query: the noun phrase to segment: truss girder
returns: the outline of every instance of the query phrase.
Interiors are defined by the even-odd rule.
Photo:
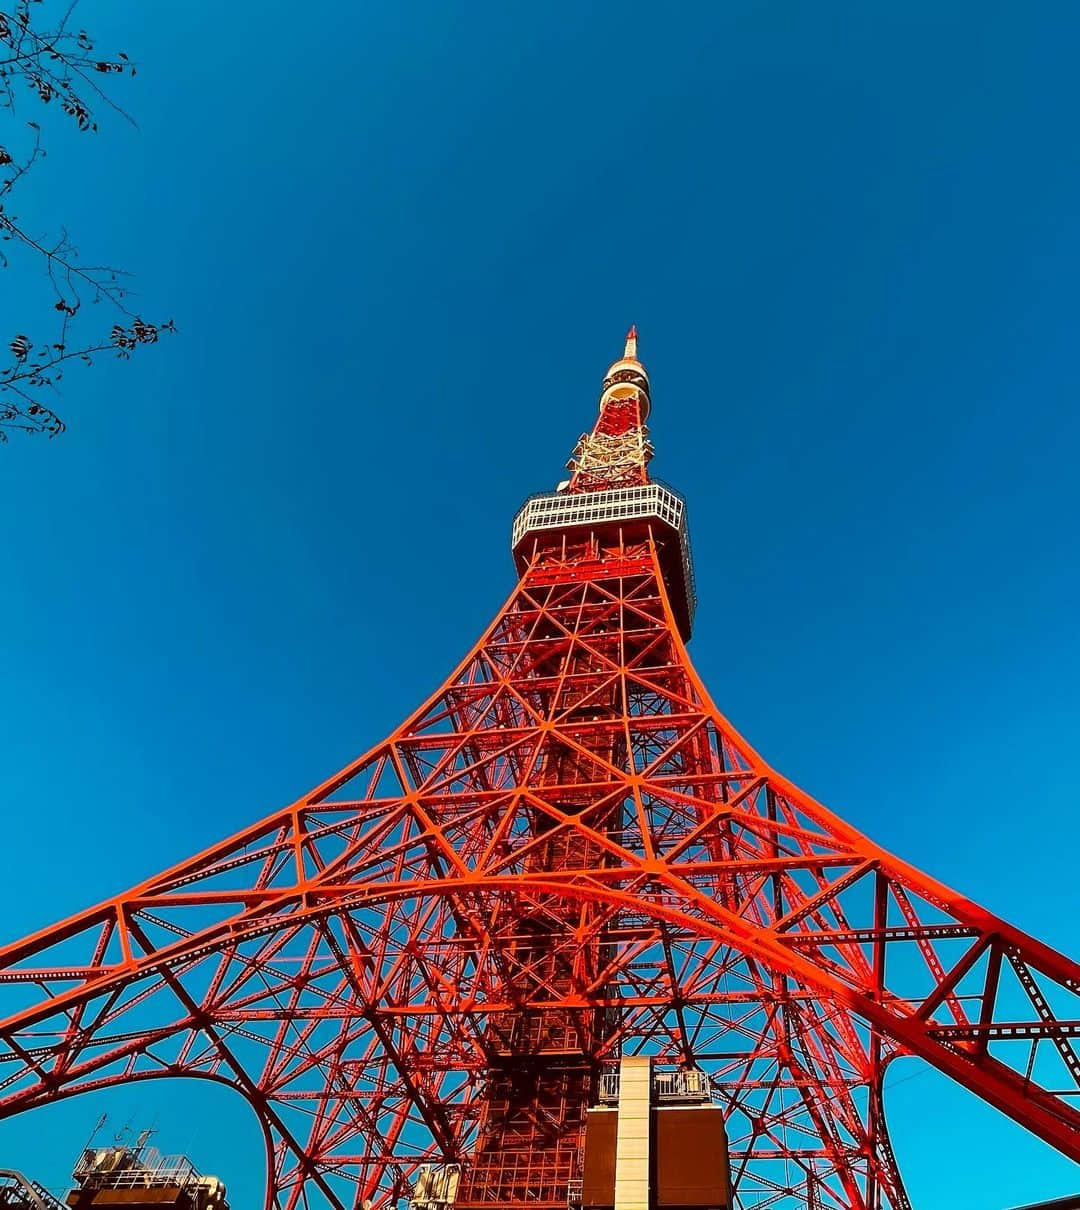
[[[182,1075],[227,1082],[258,1114],[267,1144],[267,1207],[386,1205],[407,1194],[418,1164],[435,1159],[478,1164],[497,1098],[514,1100],[508,1062],[541,1064],[562,1073],[549,1105],[585,1098],[599,1065],[631,1052],[703,1067],[727,1112],[739,1206],[906,1207],[880,1095],[885,1068],[898,1055],[920,1056],[1066,1154],[1080,1161],[1080,967],[884,851],[769,767],[714,708],[677,635],[653,542],[630,547],[561,549],[539,556],[473,650],[440,690],[386,740],[290,806],[117,897],[0,950],[0,1114],[127,1081]],[[516,1108],[558,1145],[563,1184],[566,1154],[580,1142],[581,1116],[535,1105]]]

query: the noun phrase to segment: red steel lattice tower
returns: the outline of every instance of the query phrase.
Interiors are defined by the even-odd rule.
[[[684,501],[648,475],[650,386],[633,333],[604,382],[597,422],[575,449],[568,482],[525,503],[513,523],[513,551],[521,579],[491,625],[444,685],[388,738],[296,802],[123,894],[0,950],[0,1115],[123,1082],[183,1075],[222,1082],[245,1096],[260,1121],[268,1155],[267,1207],[394,1205],[411,1194],[423,1163],[459,1166],[456,1206],[565,1208],[579,1177],[583,1120],[602,1068],[632,1053],[706,1073],[726,1112],[738,1206],[883,1209],[909,1206],[889,1141],[882,1102],[882,1075],[895,1056],[919,1056],[1071,1158],[1080,1160],[1080,967],[881,849],[769,767],[716,710],[685,653],[695,602]]]

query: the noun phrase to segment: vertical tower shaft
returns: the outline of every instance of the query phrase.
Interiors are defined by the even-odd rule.
[[[487,1072],[476,1145],[455,1205],[461,1210],[493,1205],[561,1210],[580,1175],[585,1120],[607,1034],[609,1012],[595,1008],[521,1009],[493,1017],[490,1032],[498,1060]],[[591,827],[604,836],[617,837],[622,829],[624,804],[604,801],[607,787],[594,784],[590,766],[622,767],[626,761],[625,703],[609,673],[626,659],[627,634],[619,619],[587,617],[596,607],[580,603],[561,611],[553,598],[562,582],[589,579],[580,569],[601,564],[602,534],[612,527],[594,525],[571,536],[556,529],[535,534],[527,558],[532,569],[560,569],[551,584],[537,583],[532,595],[540,609],[533,618],[526,609],[516,618],[527,641],[528,676],[535,680],[535,700],[545,718],[561,723],[568,740],[552,739],[538,760],[533,781],[546,799],[568,818],[589,813]],[[647,483],[646,462],[651,453],[644,424],[648,408],[648,380],[636,356],[636,333],[632,328],[623,357],[607,371],[594,430],[580,439],[571,460],[566,494],[594,493]],[[606,955],[603,926],[596,928],[597,907],[575,904],[523,911],[515,902],[516,957],[531,986],[516,989],[526,996],[572,998],[594,985]],[[558,828],[547,810],[533,810],[530,824],[535,843],[522,864],[525,875],[592,868],[605,862],[602,847],[581,833]],[[562,938],[577,929],[590,936],[588,943],[569,953]],[[589,633],[589,645],[575,642],[574,635]]]

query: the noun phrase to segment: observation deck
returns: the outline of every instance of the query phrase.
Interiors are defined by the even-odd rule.
[[[599,491],[539,493],[527,498],[513,519],[511,545],[518,571],[523,572],[531,560],[534,538],[555,533],[622,530],[625,541],[632,541],[649,533],[656,539],[664,581],[682,637],[688,640],[697,603],[685,500],[667,484],[657,481],[645,484]]]

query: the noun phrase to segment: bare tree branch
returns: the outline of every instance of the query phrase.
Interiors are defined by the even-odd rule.
[[[40,125],[30,120],[25,127],[31,131],[28,149],[16,155],[0,144],[0,191],[0,271],[10,266],[12,256],[28,257],[40,264],[51,292],[52,340],[37,342],[18,332],[9,343],[10,362],[0,365],[0,442],[6,442],[11,431],[57,435],[66,427],[54,410],[41,401],[41,393],[57,393],[68,361],[91,365],[96,355],[108,353],[126,360],[138,346],[156,343],[162,333],[174,331],[173,321],[150,323],[133,310],[128,275],[108,265],[85,264],[65,228],[52,238],[36,232],[11,210],[11,196],[45,155]],[[135,74],[137,68],[123,51],[102,59],[86,31],[72,26],[77,0],[67,6],[54,26],[45,26],[46,0],[17,0],[13,7],[0,9],[0,110],[6,110],[13,135],[20,127],[13,121],[23,87],[34,102],[57,107],[86,134],[98,130],[94,108],[104,106],[129,121],[133,120],[102,88],[105,78]],[[85,303],[104,304],[113,314],[107,333],[85,334],[79,323]]]

